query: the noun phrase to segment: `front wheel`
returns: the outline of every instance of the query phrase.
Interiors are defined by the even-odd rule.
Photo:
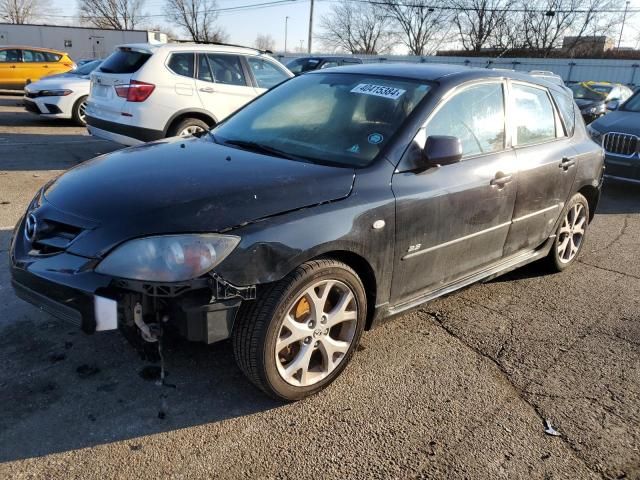
[[[559,272],[567,268],[575,262],[584,244],[585,236],[589,221],[589,204],[585,197],[580,193],[576,193],[567,204],[563,212],[561,222],[557,230],[554,243],[548,257],[548,263],[552,270]]]
[[[367,304],[363,285],[356,273],[347,265],[331,259],[320,259],[305,263],[282,280],[268,286],[266,290],[260,293],[257,300],[244,304],[240,309],[233,332],[234,355],[240,368],[253,383],[274,398],[290,401],[302,399],[323,389],[339,376],[348,363],[358,343],[365,325]]]

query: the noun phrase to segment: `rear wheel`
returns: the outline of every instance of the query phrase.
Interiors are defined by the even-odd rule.
[[[305,263],[284,279],[271,285],[254,301],[243,305],[234,326],[233,339],[234,353],[239,367],[252,382],[272,397],[285,400],[298,400],[322,390],[338,377],[349,362],[358,343],[365,324],[367,304],[363,285],[357,275],[349,266],[331,259],[322,259]]]
[[[195,118],[185,118],[173,125],[169,132],[169,136],[178,136],[183,137],[196,136],[200,136],[210,128],[208,124],[202,120]]]
[[[547,259],[549,266],[556,271],[561,271],[567,268],[575,262],[584,244],[585,236],[589,221],[589,205],[587,200],[582,194],[578,193],[573,196],[564,209],[561,222],[556,232],[556,237],[552,248]]]
[[[75,103],[73,107],[72,116],[73,120],[78,124],[82,126],[86,126],[86,108],[88,96],[83,96],[78,99]]]

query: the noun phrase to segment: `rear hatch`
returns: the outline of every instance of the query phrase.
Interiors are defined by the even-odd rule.
[[[127,101],[126,96],[118,95],[117,86],[120,92],[126,92],[126,86],[132,83],[136,74],[153,54],[152,49],[141,46],[120,46],[91,75],[91,89],[87,114],[94,117],[110,121],[117,121],[121,119],[121,113]]]

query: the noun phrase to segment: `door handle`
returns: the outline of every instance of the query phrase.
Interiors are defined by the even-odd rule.
[[[11,65],[10,68],[14,69],[17,67],[15,65]]]
[[[558,166],[566,171],[570,167],[575,165],[575,160],[572,158],[568,157],[564,157]]]
[[[490,185],[498,187],[500,189],[504,187],[504,185],[512,181],[513,180],[513,176],[509,174],[505,174],[502,172],[497,172],[494,178],[490,181]]]
[[[199,91],[207,93],[214,93],[214,89],[210,87],[205,87],[207,88],[200,88]]]

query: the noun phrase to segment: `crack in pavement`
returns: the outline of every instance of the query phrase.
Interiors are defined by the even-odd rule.
[[[605,271],[618,274],[627,277],[635,279],[640,280],[640,276],[635,275],[613,269],[608,268],[593,264],[585,262],[585,261],[578,259],[576,259],[576,262],[581,264]]]
[[[590,251],[589,254],[594,254],[609,249],[613,245],[620,240],[622,236],[626,233],[626,231],[629,226],[629,221],[632,214],[627,214],[624,218],[623,226],[615,237],[608,243],[604,246],[600,248]]]
[[[541,424],[544,424],[545,418],[537,405],[529,401],[526,397],[526,390],[517,386],[511,379],[508,373],[500,363],[492,357],[479,349],[464,341],[461,337],[456,334],[454,330],[448,327],[443,321],[442,315],[437,315],[430,312],[425,312],[433,319],[433,323],[439,327],[463,345],[474,352],[479,356],[484,358],[495,365],[506,381],[514,390],[517,396],[526,404],[531,408],[539,419]],[[563,435],[559,437],[564,442],[576,459],[580,461],[590,471],[599,476],[604,480],[606,479],[604,472],[591,466],[576,447],[569,439]]]

